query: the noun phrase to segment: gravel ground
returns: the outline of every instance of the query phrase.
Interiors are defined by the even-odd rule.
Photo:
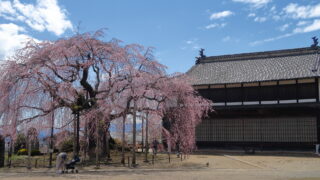
[[[163,164],[150,165],[149,167],[143,166],[134,169],[125,167],[102,166],[97,170],[92,167],[82,168],[79,174],[55,174],[53,169],[49,170],[44,168],[34,169],[28,172],[25,168],[3,169],[0,170],[0,180],[59,180],[82,179],[89,179],[98,180],[102,179],[115,180],[145,180],[143,179],[160,180],[172,179],[181,180],[233,180],[235,179],[244,180],[315,180],[320,179],[320,157],[312,155],[292,155],[288,156],[283,154],[279,155],[248,155],[229,153],[227,154],[219,153],[208,155],[192,155],[187,159],[181,162],[175,161],[169,165]]]

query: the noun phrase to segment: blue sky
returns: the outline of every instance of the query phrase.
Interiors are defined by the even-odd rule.
[[[73,0],[0,0],[0,59],[4,59],[12,54],[15,49],[22,47],[22,42],[31,38],[38,40],[53,40],[73,35],[79,26],[80,32],[94,31],[101,28],[107,28],[105,40],[116,38],[122,40],[125,44],[136,43],[154,47],[157,59],[168,67],[168,72],[186,72],[193,64],[200,48],[204,48],[206,56],[293,48],[311,46],[311,37],[320,35],[320,0],[298,0],[294,1],[284,0],[204,0],[200,1],[182,0],[161,0],[156,1],[146,0]]]

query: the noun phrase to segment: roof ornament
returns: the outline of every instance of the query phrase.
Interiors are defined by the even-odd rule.
[[[196,64],[199,64],[201,60],[205,59],[206,57],[204,54],[205,49],[201,48],[199,51],[199,57],[196,57]]]
[[[315,35],[313,38],[312,36],[313,44],[312,43],[311,48],[318,49],[319,46],[318,45],[319,41],[318,43],[318,39]]]
[[[320,64],[320,58],[319,51],[316,51],[316,61],[312,70],[313,73],[314,71],[314,73],[318,71]],[[312,36],[313,44],[312,43],[311,48],[312,48],[316,50],[320,49],[319,48],[318,43],[318,39],[315,35],[313,38]]]

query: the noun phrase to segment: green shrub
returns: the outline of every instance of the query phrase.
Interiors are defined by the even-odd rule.
[[[17,152],[17,155],[28,155],[28,150],[24,148],[23,149],[19,149]]]
[[[72,152],[73,150],[73,142],[72,138],[68,139],[67,139],[63,141],[60,145],[60,152]]]
[[[23,149],[19,149],[17,153],[17,155],[28,155],[28,150],[24,148]],[[41,155],[41,153],[38,149],[34,149],[32,150],[31,151],[31,156],[34,156]]]
[[[41,155],[41,152],[37,149],[33,149],[31,152],[31,156],[36,156]]]

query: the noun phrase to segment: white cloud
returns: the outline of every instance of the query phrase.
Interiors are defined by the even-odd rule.
[[[231,40],[231,37],[229,36],[227,36],[222,39],[223,42],[227,42]]]
[[[255,17],[257,15],[255,13],[252,13],[248,14],[248,17]]]
[[[277,15],[273,15],[272,18],[273,20],[277,21],[281,19],[281,16]]]
[[[224,18],[230,16],[234,14],[233,12],[226,10],[228,11],[224,11],[211,14],[210,19],[211,20],[215,19],[219,19]]]
[[[237,2],[249,4],[253,7],[256,8],[260,8],[271,2],[273,0],[234,0],[232,1]]]
[[[265,17],[257,17],[253,20],[256,22],[260,22],[261,23],[266,21],[268,19]]]
[[[289,29],[287,28],[291,25],[287,23],[288,24],[285,24],[279,27],[280,32],[281,31],[285,31],[287,29]]]
[[[11,2],[7,1],[0,1],[0,14],[16,14],[16,12],[14,8],[12,6]]]
[[[282,17],[280,15],[277,10],[276,6],[274,4],[270,9],[268,14],[269,14],[270,19],[272,19],[276,21],[282,20],[281,19]]]
[[[205,29],[221,28],[225,27],[227,24],[228,23],[220,23],[222,24],[216,23],[212,23],[214,24],[210,24],[206,26],[205,25]]]
[[[276,6],[275,5],[271,7],[270,10],[271,13],[276,13]]]
[[[184,42],[185,44],[184,46],[179,49],[183,50],[191,49],[194,50],[199,50],[201,46],[198,44],[198,38],[194,38],[189,40],[188,40]]]
[[[320,4],[315,5],[301,6],[297,5],[299,4],[292,3],[288,5],[283,9],[287,16],[288,16],[295,19],[300,19],[313,18],[320,17]]]
[[[294,33],[306,33],[315,31],[320,30],[320,19],[315,19],[313,22],[313,23],[303,27],[299,27],[294,30]]]
[[[13,2],[9,1],[0,1],[0,16],[8,20],[15,21],[20,21],[26,23],[30,27],[35,30],[41,32],[46,30],[53,33],[58,36],[62,34],[67,30],[73,28],[71,23],[68,19],[66,15],[67,14],[66,10],[60,8],[58,4],[57,0],[37,0],[37,3],[35,5],[22,3],[18,0],[13,0]]]
[[[266,39],[252,42],[250,44],[251,46],[255,46],[260,44],[273,41],[281,39],[292,36],[293,35],[295,34],[293,33],[289,33],[282,35]]]
[[[262,40],[256,41],[249,44],[252,46],[253,46],[267,42],[269,42],[285,38],[298,34],[311,32],[320,30],[320,19],[316,19],[310,24],[306,25],[303,27],[299,27],[295,29],[290,33],[288,33],[278,36]],[[301,26],[303,26],[302,24]]]
[[[205,25],[205,29],[210,29],[215,28],[219,26],[220,25],[216,23],[214,24],[210,24],[206,26]]]
[[[0,60],[5,59],[14,54],[15,50],[24,47],[25,43],[33,38],[25,34],[20,34],[25,32],[24,28],[12,23],[8,24],[0,24]]]
[[[297,26],[301,26],[305,25],[309,23],[308,21],[299,21],[297,24]]]
[[[251,13],[247,16],[250,18],[251,16],[255,22],[260,22],[261,23],[266,21],[267,19],[267,17],[260,17],[255,14],[255,13]]]

